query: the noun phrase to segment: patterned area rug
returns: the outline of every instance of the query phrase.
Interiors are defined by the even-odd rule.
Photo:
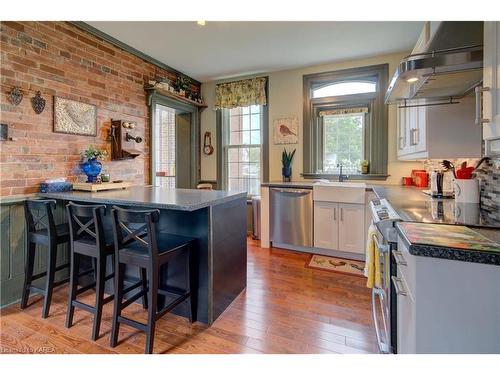
[[[306,267],[310,268],[342,273],[347,274],[364,277],[364,272],[363,272],[365,264],[363,261],[359,261],[340,258],[321,255],[314,254],[306,264]]]

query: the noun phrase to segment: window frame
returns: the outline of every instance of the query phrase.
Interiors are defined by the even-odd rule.
[[[227,190],[228,184],[226,171],[228,166],[225,147],[229,133],[225,134],[225,129],[229,129],[229,116],[224,116],[224,109],[216,109],[216,146],[218,151],[216,152],[217,158],[217,186],[223,190]],[[261,179],[260,183],[267,182],[269,178],[269,115],[268,104],[261,106]],[[268,98],[268,79],[266,85],[266,94]],[[250,145],[246,145],[242,147],[257,147]]]
[[[353,179],[374,179],[385,180],[388,176],[387,172],[388,156],[388,111],[384,101],[388,80],[388,64],[375,65],[330,72],[312,74],[303,76],[303,97],[304,101],[303,126],[304,131],[303,142],[304,155],[303,160],[303,170],[302,177],[307,178],[335,178],[337,174],[318,173],[322,166],[323,159],[322,155],[323,151],[322,129],[318,119],[318,110],[363,106],[367,106],[369,111],[365,118],[364,155],[370,162],[370,174],[352,174],[348,176]],[[340,83],[350,81],[372,81],[377,83],[377,92],[345,95],[331,97],[313,98],[313,90],[335,83]]]

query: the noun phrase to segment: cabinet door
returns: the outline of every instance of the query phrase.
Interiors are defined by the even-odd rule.
[[[406,114],[406,108],[399,108],[398,106],[397,111],[397,155],[404,155],[407,150],[407,134],[406,129],[407,131]]]
[[[415,152],[423,152],[427,150],[426,137],[427,107],[423,106],[419,107],[415,107],[416,113],[416,120],[415,129],[413,133],[414,141],[413,139],[414,149]],[[417,103],[419,104],[423,104],[425,100],[418,100]]]
[[[314,202],[314,247],[334,250],[338,250],[338,222],[339,212],[338,203],[324,202]]]
[[[483,73],[483,86],[490,89],[483,92],[483,118],[490,121],[483,125],[483,138],[488,140],[500,138],[500,45],[500,22],[484,22],[484,50],[483,54],[484,58]]]
[[[338,233],[339,239],[338,250],[347,252],[360,253],[364,253],[365,245],[365,235],[364,231],[365,213],[364,205],[360,204],[339,203],[339,224]]]
[[[415,304],[411,295],[407,290],[405,295],[401,294],[397,294],[397,352],[400,354],[416,354],[416,335]],[[397,281],[402,288],[407,287],[404,278],[398,271],[398,277]],[[395,279],[390,281],[394,283]]]

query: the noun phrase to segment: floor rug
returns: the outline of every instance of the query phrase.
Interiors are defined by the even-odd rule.
[[[306,267],[311,268],[341,273],[364,277],[364,269],[365,263],[362,261],[351,260],[347,259],[328,256],[313,254],[309,260],[306,264]]]

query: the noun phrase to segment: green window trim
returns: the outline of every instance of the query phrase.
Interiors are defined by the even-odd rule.
[[[322,128],[318,113],[323,110],[365,106],[369,109],[365,119],[364,148],[364,157],[370,161],[370,174],[365,175],[349,174],[352,179],[387,179],[388,149],[388,115],[387,107],[384,103],[384,96],[387,88],[388,76],[388,64],[376,65],[324,73],[305,75],[303,79],[304,120],[303,125],[304,134],[303,139],[303,178],[336,178],[335,174],[318,173],[317,171],[322,169],[323,154],[323,141]],[[312,90],[327,86],[333,83],[347,82],[349,81],[372,81],[377,83],[377,91],[373,93],[366,93],[317,98],[312,97]]]

